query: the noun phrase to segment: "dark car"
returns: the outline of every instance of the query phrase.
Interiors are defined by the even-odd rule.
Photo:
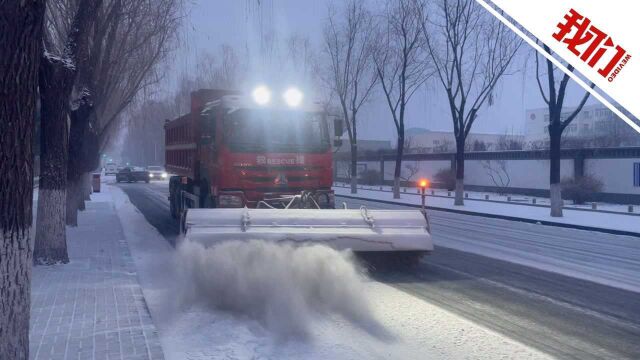
[[[149,183],[150,179],[149,172],[141,168],[129,167],[123,167],[116,175],[116,182],[134,182],[143,181]]]

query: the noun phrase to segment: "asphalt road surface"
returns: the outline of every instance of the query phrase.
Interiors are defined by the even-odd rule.
[[[375,279],[558,358],[575,359],[640,359],[640,293],[630,291],[535,268],[459,250],[460,244],[470,239],[510,247],[509,241],[513,242],[513,248],[526,252],[547,254],[545,258],[557,258],[556,269],[570,259],[582,266],[597,262],[603,277],[629,276],[629,282],[640,277],[636,253],[640,239],[568,229],[557,230],[551,227],[451,213],[432,211],[431,215],[436,252],[424,259],[416,269],[410,271],[373,273]],[[171,244],[175,244],[179,225],[169,216],[168,183],[153,183],[118,184],[129,197],[131,201]],[[351,209],[364,205],[372,208],[403,208],[399,206],[371,202],[351,200],[337,197],[336,202],[346,202]],[[630,251],[615,251],[613,246],[603,253],[598,250],[598,243],[611,243],[617,246],[628,246]],[[607,267],[622,269],[606,273]],[[445,245],[456,244],[457,250]],[[542,239],[535,242],[520,239]]]

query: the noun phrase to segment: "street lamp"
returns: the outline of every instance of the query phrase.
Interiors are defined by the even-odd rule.
[[[426,213],[425,204],[426,194],[426,190],[429,186],[429,180],[427,179],[420,179],[418,182],[418,186],[420,190],[421,194],[421,203],[422,211]]]

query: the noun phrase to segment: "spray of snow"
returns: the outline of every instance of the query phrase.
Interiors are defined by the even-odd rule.
[[[212,309],[228,311],[257,320],[280,338],[309,337],[311,323],[315,320],[338,315],[376,337],[385,338],[391,337],[373,315],[364,292],[366,278],[360,268],[356,266],[350,253],[337,251],[321,245],[296,246],[259,241],[239,242],[227,242],[208,248],[196,243],[185,241],[178,250],[178,268],[181,272],[179,279],[182,297],[182,305],[203,305]]]

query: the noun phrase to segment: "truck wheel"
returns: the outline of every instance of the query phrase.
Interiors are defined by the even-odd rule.
[[[188,211],[182,211],[179,218],[179,234],[182,235],[186,234],[186,216]]]

